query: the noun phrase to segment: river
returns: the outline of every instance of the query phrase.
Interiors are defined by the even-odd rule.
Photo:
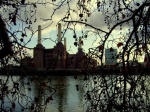
[[[0,100],[1,104],[0,111],[13,112],[94,112],[97,110],[102,111],[109,111],[120,112],[124,107],[123,103],[124,85],[124,77],[122,76],[113,75],[104,77],[92,75],[90,76],[85,76],[80,76],[0,76],[0,87],[1,91],[0,96]],[[150,77],[143,75],[135,75],[127,78],[126,85],[126,105],[127,111],[136,111],[140,110],[141,112],[148,111],[150,107],[150,87],[149,89],[150,81]]]
[[[40,112],[44,111],[45,112],[84,112],[85,110],[85,105],[84,94],[85,90],[84,86],[86,82],[83,76],[78,77],[74,76],[52,76],[46,77],[28,76],[24,77],[16,76],[1,76],[0,81],[1,87],[1,91],[2,89],[4,99],[0,101],[4,101],[4,103],[2,107],[6,109],[7,110],[11,110],[11,109],[16,112],[20,112],[22,111],[29,112],[33,110],[36,110]],[[5,88],[4,90],[4,85],[8,85]],[[2,98],[2,93],[1,96]]]

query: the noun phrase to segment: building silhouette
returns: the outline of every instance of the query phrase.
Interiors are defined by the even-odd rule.
[[[73,69],[77,68],[81,69],[85,69],[90,66],[97,66],[97,61],[92,61],[95,63],[91,63],[94,65],[89,65],[89,61],[94,59],[89,59],[88,57],[83,51],[82,47],[82,43],[83,43],[81,38],[80,36],[79,41],[78,52],[75,54],[69,54],[66,50],[66,38],[64,38],[64,45],[62,42],[61,29],[61,25],[59,22],[58,27],[58,41],[54,47],[55,48],[47,49],[43,46],[41,42],[42,38],[41,31],[41,26],[38,26],[38,42],[36,46],[33,51],[33,62],[36,68],[47,69]]]

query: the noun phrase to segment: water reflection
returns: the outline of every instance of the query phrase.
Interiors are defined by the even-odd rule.
[[[65,77],[61,77],[59,76],[57,77],[52,77],[52,82],[51,82],[53,87],[55,87],[57,91],[54,97],[55,99],[53,103],[55,104],[54,106],[56,107],[58,112],[83,112],[83,109],[81,105],[83,105],[83,90],[78,90],[77,91],[76,86],[78,83],[80,87],[80,84],[83,84],[83,81],[79,80],[81,79],[75,80],[74,77],[67,77],[69,76]]]
[[[34,111],[35,112],[39,111],[40,112],[85,112],[88,110],[91,112],[99,110],[100,111],[105,111],[111,109],[108,111],[118,111],[122,110],[123,106],[124,82],[124,76],[118,76],[114,75],[104,77],[98,76],[75,76],[50,76],[46,77],[28,76],[23,77],[15,76],[0,76],[0,100],[1,106],[0,111],[4,111],[4,110],[9,112],[13,111],[15,112],[19,111],[30,112]],[[149,85],[150,83],[149,76],[144,76],[138,75],[140,76],[130,76],[126,83],[126,95],[127,101],[126,106],[131,107],[127,110],[134,110],[134,111],[138,110],[145,111],[149,109],[150,105],[150,92]]]
[[[53,86],[56,90],[56,93],[54,94],[53,99],[54,99],[51,105],[50,104],[51,108],[50,110],[55,107],[55,111],[64,112],[66,110],[67,102],[67,85],[68,87],[67,82],[67,77],[61,77],[55,76],[57,77],[51,77],[51,82],[52,88]]]
[[[84,94],[84,90],[83,88],[84,82],[82,77],[78,77],[77,79],[72,76],[62,76],[64,77],[59,76],[39,77],[28,76],[24,77],[14,76],[2,76],[0,77],[1,89],[3,85],[7,85],[8,87],[7,93],[4,97],[4,103],[3,108],[9,111],[27,111],[25,110],[31,111],[50,112],[83,112],[84,110],[84,105],[83,107],[84,101],[84,97],[83,99]],[[1,91],[1,94],[3,94],[3,91]],[[6,89],[5,92],[6,93]]]

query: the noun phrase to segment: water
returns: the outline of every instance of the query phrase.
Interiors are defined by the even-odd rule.
[[[8,110],[6,111],[10,112],[49,112],[94,112],[99,111],[104,112],[102,111],[120,112],[123,108],[124,83],[124,77],[120,75],[100,76],[92,75],[90,76],[49,76],[45,77],[31,76],[26,76],[22,77],[18,76],[0,76],[0,87],[1,91],[0,96],[0,111]],[[150,87],[149,89],[150,81],[150,77],[146,75],[130,75],[126,80],[126,111],[134,112],[140,110],[140,112],[148,111],[150,107]]]
[[[41,77],[34,77],[28,76],[24,77],[14,76],[13,77],[9,76],[10,77],[5,76],[1,76],[1,85],[7,84],[6,85],[8,86],[8,90],[4,90],[3,94],[4,98],[4,105],[3,105],[5,109],[10,110],[13,108],[13,111],[17,112],[26,111],[24,112],[29,112],[32,110],[36,110],[42,112],[84,112],[85,110],[84,103],[85,105],[84,96],[84,86],[85,82],[82,77],[65,76],[61,77],[61,76]],[[1,86],[1,89],[5,87]],[[2,104],[2,99],[1,102]]]

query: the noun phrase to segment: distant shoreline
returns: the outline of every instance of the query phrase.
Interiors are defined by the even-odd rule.
[[[38,76],[56,76],[54,75],[59,76],[71,76],[80,75],[78,76],[83,75],[123,75],[123,72],[128,75],[133,74],[131,75],[142,74],[150,75],[150,69],[146,68],[135,69],[131,68],[133,69],[126,71],[125,69],[124,71],[119,69],[115,69],[111,68],[110,70],[110,68],[108,69],[99,70],[101,69],[92,70],[91,68],[91,70],[87,70],[73,69],[67,69],[63,70],[65,69],[54,70],[48,69],[49,70],[41,69],[25,69],[27,70],[21,69],[13,69],[3,70],[5,69],[0,70],[0,75],[6,75],[23,76],[29,75]]]

